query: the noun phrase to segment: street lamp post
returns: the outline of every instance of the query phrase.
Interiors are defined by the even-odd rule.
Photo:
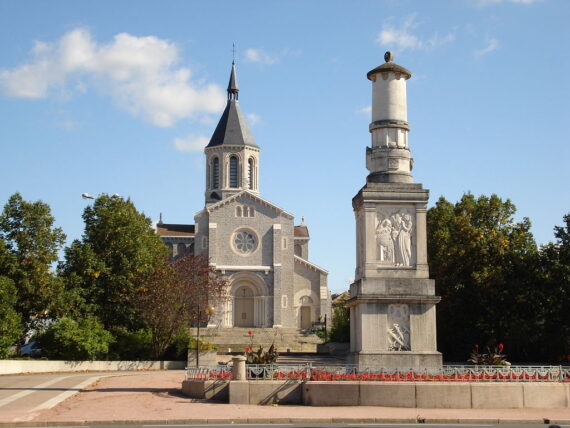
[[[201,308],[199,302],[197,305],[197,313],[198,315],[197,320],[197,324],[196,347],[196,368],[200,367],[199,366],[200,339],[200,330],[201,312]],[[210,316],[214,313],[214,309],[211,305],[207,305],[204,312],[207,316],[207,320],[209,321]]]

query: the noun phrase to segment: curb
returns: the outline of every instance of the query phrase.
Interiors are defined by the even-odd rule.
[[[323,424],[346,423],[354,424],[369,423],[387,423],[440,424],[471,424],[475,423],[494,424],[546,424],[545,419],[523,419],[483,418],[479,419],[471,418],[467,419],[447,418],[423,418],[419,416],[415,418],[301,418],[297,417],[289,418],[229,418],[225,419],[213,418],[147,420],[96,420],[74,421],[49,421],[15,422],[0,422],[0,427],[40,427],[63,426],[137,425],[196,425],[219,424],[301,424],[305,423],[312,424]],[[570,425],[570,419],[553,420],[548,420],[548,424]]]

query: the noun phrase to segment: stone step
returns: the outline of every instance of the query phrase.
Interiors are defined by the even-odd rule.
[[[300,329],[290,328],[216,328],[200,328],[200,337],[204,340],[216,345],[219,349],[219,353],[228,352],[244,352],[246,348],[251,348],[256,349],[262,345],[266,350],[273,344],[279,352],[303,352],[316,353],[317,347],[322,341],[317,335]],[[191,328],[190,332],[194,337],[197,333],[197,328]]]

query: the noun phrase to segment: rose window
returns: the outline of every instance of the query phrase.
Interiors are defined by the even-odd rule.
[[[234,243],[236,249],[241,253],[245,254],[253,252],[256,246],[256,242],[254,236],[250,233],[246,231],[240,231],[235,234]]]

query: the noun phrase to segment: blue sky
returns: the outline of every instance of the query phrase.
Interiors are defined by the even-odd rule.
[[[19,1],[1,0],[0,9],[0,205],[18,190],[26,199],[47,201],[69,241],[82,236],[82,211],[88,202],[79,195],[107,193],[131,197],[137,207],[155,220],[162,211],[166,223],[190,223],[204,204],[204,157],[202,150],[214,129],[225,102],[225,93],[235,41],[241,106],[262,149],[260,167],[261,195],[300,218],[304,216],[311,233],[310,260],[330,271],[329,285],[332,291],[344,291],[355,270],[354,219],[350,200],[365,182],[365,147],[371,143],[368,130],[371,88],[365,72],[382,63],[385,50],[396,51],[396,61],[414,73],[408,84],[410,135],[415,180],[431,190],[431,205],[442,195],[454,203],[466,192],[510,198],[518,208],[518,217],[529,216],[538,244],[553,240],[552,230],[570,210],[569,190],[570,72],[570,2],[564,0],[330,1]]]

